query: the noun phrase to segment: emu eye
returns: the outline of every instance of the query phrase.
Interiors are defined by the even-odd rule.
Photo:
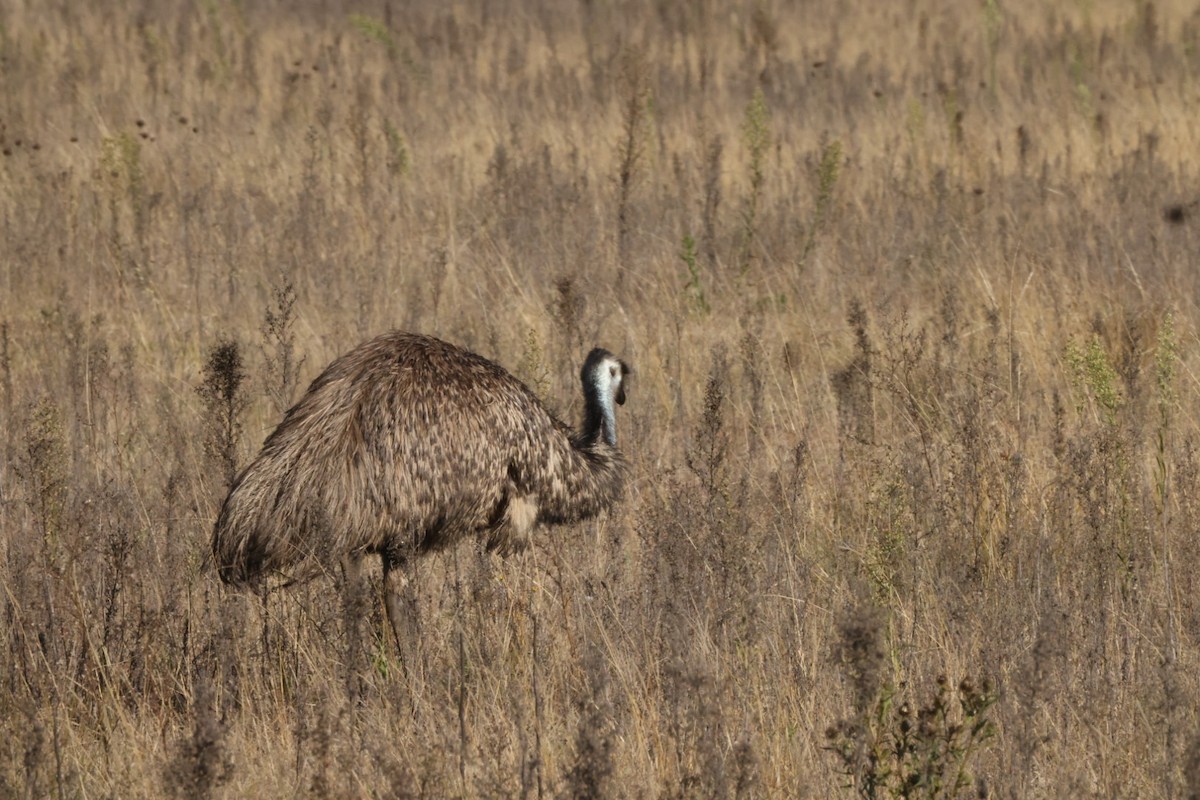
[[[610,377],[616,378],[617,374],[617,369],[614,367],[610,367]]]

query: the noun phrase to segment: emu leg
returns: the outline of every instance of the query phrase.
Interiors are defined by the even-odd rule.
[[[362,568],[362,555],[350,554],[343,557],[341,561],[343,576],[344,611],[347,630],[358,628],[358,623],[362,616],[364,603],[361,574]]]
[[[362,673],[366,666],[363,656],[363,643],[361,621],[365,604],[364,602],[361,573],[361,555],[349,554],[342,558],[341,563],[343,575],[342,597],[343,603],[343,626],[345,634],[346,650],[344,661],[346,670],[345,680],[348,699],[353,703],[362,700],[365,690],[365,678]]]
[[[415,663],[417,641],[415,619],[415,608],[405,608],[402,597],[407,581],[402,569],[403,562],[384,552],[381,553],[385,610],[394,638],[398,654],[407,671],[411,673]]]

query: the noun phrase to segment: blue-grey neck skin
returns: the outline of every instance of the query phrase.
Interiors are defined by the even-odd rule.
[[[614,358],[609,352],[597,347],[589,355],[581,371],[581,377],[585,399],[585,413],[582,434],[582,441],[589,444],[595,443],[602,439],[610,446],[616,446],[617,441],[615,415],[613,404],[613,380],[609,375],[606,361]]]
[[[615,447],[617,443],[616,425],[611,392],[601,392],[597,398],[601,420],[600,425],[600,433],[609,446]]]

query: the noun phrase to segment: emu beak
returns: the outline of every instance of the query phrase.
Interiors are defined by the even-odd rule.
[[[618,388],[615,399],[618,405],[624,405],[626,398],[624,386],[624,377],[629,375],[633,372],[627,363],[622,360],[620,363],[622,375],[622,381]]]

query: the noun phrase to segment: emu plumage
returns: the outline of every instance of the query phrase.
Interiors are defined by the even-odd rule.
[[[394,331],[366,342],[331,363],[268,438],[258,456],[235,479],[214,527],[213,551],[219,575],[227,584],[258,585],[272,573],[297,582],[373,552],[382,556],[385,576],[417,554],[448,546],[467,536],[482,536],[488,548],[505,554],[526,547],[534,523],[569,523],[593,516],[613,503],[621,492],[625,463],[617,447],[613,402],[623,403],[627,365],[604,349],[593,350],[580,370],[586,404],[583,428],[577,433],[556,418],[524,384],[490,360],[433,337]]]

